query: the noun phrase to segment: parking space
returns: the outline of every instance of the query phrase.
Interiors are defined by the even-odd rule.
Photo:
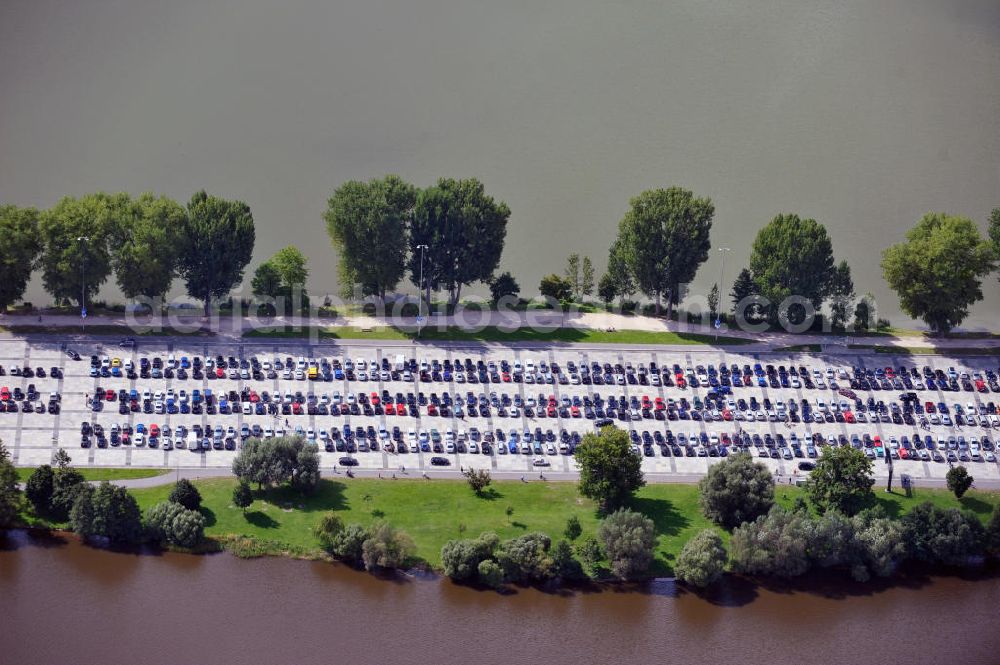
[[[878,475],[888,474],[887,455],[897,472],[920,478],[942,478],[952,462],[968,464],[977,478],[998,478],[994,434],[1000,427],[993,396],[998,390],[995,359],[965,359],[962,364],[936,357],[919,362],[883,356],[744,354],[700,347],[658,351],[562,347],[538,350],[484,345],[464,348],[407,345],[270,343],[260,344],[218,344],[180,339],[141,343],[138,349],[71,343],[81,360],[72,360],[61,344],[0,340],[1,394],[0,434],[20,466],[49,462],[57,447],[66,448],[79,466],[228,467],[246,437],[300,433],[319,445],[325,469],[348,462],[369,469],[485,468],[502,472],[575,471],[573,449],[583,435],[603,421],[629,431],[647,474],[700,474],[721,457],[744,448],[785,478],[803,474],[822,443],[857,446],[875,460]]]

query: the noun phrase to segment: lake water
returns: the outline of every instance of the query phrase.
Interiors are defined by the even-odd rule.
[[[351,663],[355,665],[395,663],[484,664],[537,663],[584,665],[613,663],[731,663],[779,665],[809,663],[951,663],[996,664],[995,601],[1000,595],[1000,578],[979,579],[907,577],[891,588],[856,585],[838,579],[795,590],[767,589],[731,580],[706,599],[677,589],[670,581],[627,590],[551,593],[520,589],[509,595],[473,590],[437,580],[386,581],[339,565],[278,559],[239,560],[227,554],[209,556],[116,554],[82,546],[73,538],[36,537],[15,531],[0,539],[0,647],[5,665],[70,662],[81,665],[115,663]]]
[[[723,282],[730,285],[757,230],[778,212],[796,212],[827,224],[838,257],[850,260],[859,292],[874,291],[885,315],[904,323],[878,269],[879,254],[931,209],[970,216],[982,224],[1000,199],[1000,5],[996,0],[776,0],[765,3],[733,0],[488,2],[481,0],[375,0],[359,3],[318,0],[99,0],[84,3],[53,0],[4,0],[0,10],[0,202],[48,207],[61,196],[99,190],[158,191],[185,201],[198,188],[249,202],[257,221],[255,264],[290,242],[308,252],[313,293],[335,293],[336,261],[321,219],[327,197],[340,182],[395,172],[423,187],[442,176],[477,176],[513,209],[503,263],[532,294],[542,274],[561,270],[568,252],[590,254],[600,271],[629,197],[648,187],[680,185],[713,198],[717,211],[712,243],[733,248]],[[1000,309],[997,282],[991,279],[967,326],[991,325]],[[695,286],[703,289],[720,278],[717,254],[702,269]],[[46,303],[37,279],[29,297]]]

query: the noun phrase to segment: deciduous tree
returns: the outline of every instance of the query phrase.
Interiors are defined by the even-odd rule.
[[[111,261],[119,288],[127,298],[134,299],[142,296],[150,299],[164,296],[169,290],[177,271],[178,249],[180,245],[180,233],[184,229],[187,213],[184,207],[168,197],[145,193],[135,200],[129,201],[123,214],[117,219],[111,233],[112,252]]]
[[[948,489],[953,492],[956,497],[960,499],[968,490],[972,486],[974,479],[968,472],[964,466],[959,465],[951,468],[946,475],[946,481]]]
[[[874,480],[871,460],[861,451],[852,447],[824,447],[814,469],[806,483],[806,491],[812,503],[822,512],[831,509],[835,509],[847,515],[853,515],[872,502],[874,498],[872,490]]]
[[[776,505],[768,514],[736,528],[730,541],[730,553],[733,569],[737,572],[750,575],[793,577],[803,574],[809,567],[807,547],[810,528],[808,516],[800,512],[787,511]]]
[[[367,537],[362,544],[362,560],[366,569],[370,571],[380,568],[401,568],[415,551],[415,546],[413,541],[406,532],[395,528],[383,521],[378,521],[369,528]]]
[[[474,178],[459,180],[443,178],[434,186],[421,191],[417,197],[410,236],[410,249],[409,269],[413,283],[419,286],[421,253],[417,248],[421,245],[427,245],[423,269],[428,305],[430,290],[445,289],[449,294],[449,305],[454,306],[460,298],[462,286],[489,279],[498,267],[504,244],[510,210],[505,203],[496,201],[486,193],[483,184]]]
[[[652,562],[656,539],[655,527],[652,520],[639,513],[626,509],[619,509],[603,520],[598,533],[613,573],[620,578],[629,579],[645,573]]]
[[[843,259],[834,269],[831,276],[829,290],[832,328],[843,329],[846,325],[852,312],[855,294],[853,281],[849,264]]]
[[[80,304],[85,285],[88,300],[93,298],[111,273],[111,257],[109,241],[114,231],[128,215],[129,197],[125,194],[107,194],[102,192],[77,198],[66,197],[40,215],[39,228],[43,249],[39,261],[45,290],[58,301],[72,300]]]
[[[489,470],[485,469],[478,469],[470,467],[462,473],[466,478],[470,488],[474,491],[477,496],[482,494],[483,490],[491,484],[491,478]]]
[[[832,244],[824,226],[811,219],[803,219],[794,214],[780,214],[758,232],[752,248],[749,267],[758,293],[769,300],[768,315],[773,324],[777,322],[781,303],[790,296],[801,297],[808,301],[818,310],[828,292],[834,268]],[[793,324],[800,322],[793,311],[800,311],[796,308],[790,312]]]
[[[500,541],[494,532],[483,532],[477,539],[450,540],[442,547],[441,554],[442,565],[446,575],[455,581],[469,581],[474,580],[481,562],[491,559]]]
[[[949,565],[967,565],[971,557],[982,553],[986,537],[984,526],[975,515],[961,511],[955,508],[946,509],[935,506],[929,502],[923,502],[902,517],[901,522],[909,555],[919,561]]]
[[[555,274],[550,274],[542,278],[540,282],[539,289],[542,296],[561,301],[569,300],[572,295],[572,285],[565,279]]]
[[[676,187],[666,189],[648,190],[631,199],[629,210],[619,224],[618,240],[620,253],[639,289],[648,296],[655,298],[657,315],[659,315],[661,296],[668,293],[668,319],[672,314],[672,308],[680,299],[680,285],[693,280],[698,268],[708,257],[714,206],[709,198],[696,198],[692,192]]]
[[[581,277],[580,290],[581,298],[585,296],[589,296],[593,294],[595,285],[595,273],[592,261],[589,256],[584,256],[582,260],[581,269]]]
[[[632,496],[635,491],[645,485],[641,465],[641,458],[632,451],[627,433],[615,427],[604,427],[597,433],[587,433],[574,452],[580,475],[579,486],[581,494],[598,502],[602,510],[609,511],[624,505]]]
[[[350,181],[338,187],[329,200],[324,217],[331,240],[339,254],[341,278],[351,285],[361,285],[363,293],[384,299],[387,292],[394,289],[405,274],[410,225],[417,197],[417,189],[395,174],[366,182]]]
[[[242,281],[244,269],[251,259],[255,240],[254,220],[249,206],[241,201],[230,201],[209,195],[203,189],[193,196],[188,205],[188,213],[181,231],[178,249],[178,271],[185,281],[188,295],[204,303],[205,316],[210,315],[211,299],[224,297]]]
[[[0,206],[0,238],[3,238],[3,251],[0,255],[0,313],[21,299],[30,280],[35,263],[42,249],[42,241],[39,231],[39,212],[34,208],[21,208],[11,205]]]
[[[503,297],[508,296],[514,297],[518,296],[520,289],[516,280],[508,270],[495,276],[489,280],[488,285],[490,289],[492,302],[495,306]]]
[[[241,509],[245,516],[246,509],[252,505],[253,501],[253,496],[252,491],[248,483],[241,479],[234,488],[232,499],[235,506]]]
[[[704,529],[686,543],[683,547],[677,558],[674,568],[675,575],[682,581],[696,587],[707,587],[716,581],[724,572],[727,561],[727,554],[721,538],[713,529]]]
[[[567,259],[567,265],[564,272],[564,279],[570,286],[571,293],[574,298],[579,299],[581,292],[580,257],[578,253],[572,253]]]
[[[990,243],[982,237],[974,222],[968,218],[940,213],[929,213],[906,235],[906,241],[890,247],[883,252],[881,265],[885,279],[899,297],[902,310],[912,317],[922,319],[936,334],[946,333],[963,321],[972,305],[983,297],[981,286],[982,278],[995,268],[994,250]]]
[[[55,475],[50,465],[40,465],[31,475],[25,485],[25,494],[38,514],[46,514],[50,512],[54,490],[54,479]]]
[[[189,510],[199,510],[201,506],[201,502],[202,498],[197,488],[187,478],[182,478],[176,482],[168,497],[169,501],[177,503]]]
[[[769,470],[762,464],[754,461],[748,453],[738,453],[731,456],[709,467],[708,472],[699,482],[699,499],[702,510],[707,518],[729,530],[769,512],[774,503],[774,480]]]

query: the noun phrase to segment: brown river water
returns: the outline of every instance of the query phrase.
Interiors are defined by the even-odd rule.
[[[544,663],[548,664],[655,663],[943,663],[992,664],[1000,662],[994,612],[1000,595],[1000,576],[988,574],[977,579],[907,575],[888,586],[859,586],[840,579],[816,581],[795,589],[766,588],[730,579],[708,597],[698,597],[665,580],[629,589],[611,588],[553,593],[524,588],[505,595],[460,587],[438,579],[382,579],[337,565],[280,559],[239,560],[227,554],[205,556],[120,553],[81,546],[75,539],[10,532],[0,542],[0,661],[7,665],[26,663],[305,663]]]

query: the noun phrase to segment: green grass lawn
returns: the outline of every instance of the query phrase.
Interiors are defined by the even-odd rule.
[[[483,497],[476,497],[464,481],[424,480],[324,479],[317,493],[308,498],[282,488],[258,496],[245,515],[230,502],[235,480],[226,478],[195,481],[203,497],[203,509],[208,521],[208,536],[244,535],[287,545],[289,550],[303,555],[318,551],[312,530],[325,511],[337,511],[346,523],[368,524],[380,518],[406,531],[417,544],[417,556],[438,567],[442,545],[450,539],[475,536],[486,530],[493,530],[504,540],[533,530],[547,533],[554,541],[561,538],[568,518],[576,514],[584,531],[581,539],[596,534],[599,522],[594,503],[578,496],[576,483],[558,483],[495,481]],[[713,527],[700,513],[697,486],[680,484],[657,484],[644,487],[637,495],[632,507],[650,517],[656,525],[659,539],[653,574],[670,575],[674,559],[684,543],[701,529]],[[900,516],[924,499],[945,507],[960,506],[974,511],[984,522],[1000,499],[1000,493],[971,491],[960,503],[946,490],[916,490],[910,499],[900,494],[877,494],[877,498],[891,516]],[[144,510],[167,497],[172,486],[132,490]],[[790,507],[802,490],[792,486],[777,486],[776,497],[780,504]],[[507,506],[514,508],[509,519],[505,513]]]
[[[822,349],[820,344],[802,344],[796,345],[774,348],[774,352],[781,352],[798,353],[802,352],[813,353],[820,353]]]
[[[491,326],[478,331],[469,331],[451,327],[443,331],[428,327],[422,331],[420,337],[427,340],[442,341],[492,342],[587,343],[647,344],[656,345],[681,344],[703,344],[736,345],[754,343],[749,339],[719,336],[717,341],[714,336],[694,333],[645,331],[641,330],[620,330],[613,332],[589,329],[559,328],[549,331],[540,331],[524,328],[509,332]],[[319,339],[364,339],[387,340],[413,340],[417,335],[395,327],[384,326],[368,329],[346,326],[330,326],[315,330],[308,329],[275,331],[257,330],[244,332],[244,337],[308,338],[313,334]]]
[[[158,329],[133,328],[125,325],[101,324],[95,324],[84,327],[87,335],[107,335],[139,337],[144,336],[213,336],[212,332],[203,330],[187,331],[169,327],[165,327]],[[61,331],[67,334],[74,334],[84,331],[84,328],[76,326],[63,326],[57,327],[47,326],[37,325],[12,325],[0,326],[0,332],[15,334],[56,334]]]
[[[1000,347],[912,347],[876,345],[861,345],[851,344],[848,348],[873,352],[878,354],[899,355],[931,355],[956,356],[991,356],[1000,355]]]
[[[145,468],[85,468],[77,468],[87,481],[120,480],[146,478],[162,475],[170,470],[165,469]],[[17,467],[18,482],[26,482],[28,478],[34,471],[35,467]]]

